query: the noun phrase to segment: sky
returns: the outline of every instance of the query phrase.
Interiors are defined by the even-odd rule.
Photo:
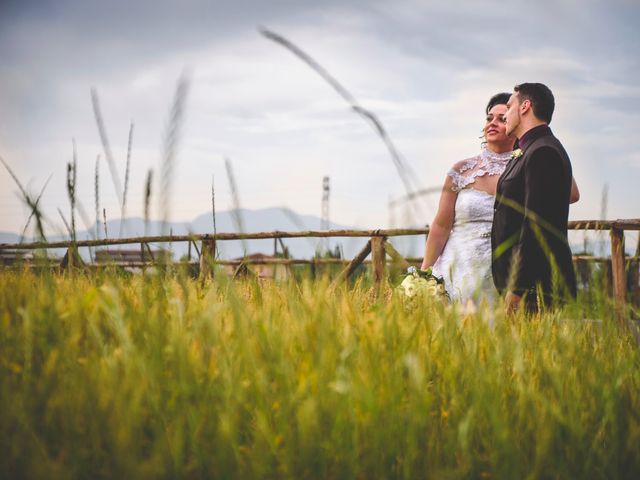
[[[130,122],[134,123],[127,215],[143,216],[145,175],[153,168],[151,218],[162,218],[160,197],[169,198],[168,220],[188,221],[211,209],[212,181],[217,210],[230,209],[233,202],[224,162],[226,158],[232,167],[242,208],[288,207],[300,213],[321,216],[322,176],[330,176],[330,221],[363,228],[428,224],[435,213],[438,194],[422,197],[419,216],[402,207],[389,209],[389,202],[406,193],[387,150],[375,131],[316,73],[286,49],[260,35],[259,28],[268,28],[295,43],[331,73],[366,108],[376,113],[422,188],[439,187],[452,163],[479,153],[485,105],[491,95],[527,81],[547,83],[557,97],[552,129],[568,151],[582,197],[570,210],[570,219],[640,218],[640,136],[636,133],[640,124],[640,2],[635,0],[475,1],[302,1],[216,0],[99,2],[72,0],[31,1],[1,0],[0,5],[0,155],[33,195],[52,177],[41,198],[49,229],[63,231],[58,208],[69,218],[65,168],[73,156],[73,140],[77,146],[77,197],[93,220],[95,208],[94,175],[98,154],[100,204],[109,218],[118,218],[121,211],[95,122],[90,91],[95,88],[120,180],[123,184]],[[21,232],[29,212],[8,172],[0,168],[0,231]],[[171,109],[180,79],[187,85],[178,133],[170,131]],[[177,139],[170,183],[162,183],[162,165],[168,137]],[[608,192],[605,212],[602,200],[605,188]]]

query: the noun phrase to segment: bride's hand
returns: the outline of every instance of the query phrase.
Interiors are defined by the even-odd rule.
[[[507,313],[510,314],[514,313],[518,308],[521,298],[522,297],[510,291],[505,295],[505,308]]]

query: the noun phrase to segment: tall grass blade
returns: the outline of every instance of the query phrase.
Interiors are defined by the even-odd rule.
[[[161,219],[162,219],[162,233],[166,235],[171,213],[172,189],[175,172],[176,155],[178,143],[184,115],[185,104],[189,86],[189,78],[187,74],[183,73],[178,82],[164,138],[164,145],[160,176],[160,190],[159,195]]]
[[[64,215],[60,208],[56,208],[62,221],[69,236],[70,240],[73,240],[73,232],[72,228],[67,220]]]
[[[96,239],[93,229],[92,221],[88,213],[80,199],[76,197],[76,208],[78,212],[88,235],[90,239]],[[95,247],[88,247],[89,254],[92,261],[94,257],[93,251]]]
[[[72,162],[67,164],[67,191],[70,203],[70,212],[72,235],[72,241],[76,243],[76,229],[75,220],[76,198],[77,172],[77,152],[75,139],[72,139],[73,149],[73,155]]]
[[[150,210],[152,191],[153,169],[149,169],[146,178],[145,182],[144,199],[144,211],[145,233],[145,237],[148,232],[148,227],[150,216]]]
[[[215,194],[215,191],[214,184],[215,186],[214,177],[212,174],[211,201],[212,199],[212,214],[213,230],[214,236],[217,234],[216,219]]]
[[[367,121],[385,144],[404,187],[408,197],[414,200],[413,192],[420,189],[415,172],[400,153],[395,146],[379,118],[371,111],[361,106],[352,94],[343,87],[330,73],[308,54],[292,42],[281,35],[263,28],[259,29],[262,35],[287,49],[300,59],[325,80],[350,106],[353,111]],[[411,203],[418,217],[422,217],[418,203]]]
[[[44,216],[36,199],[32,198],[23,186],[13,171],[2,157],[0,155],[0,161],[18,186],[24,201],[31,210],[30,215],[34,216],[36,220],[36,230],[40,241],[46,242],[46,238],[43,224]]]
[[[128,141],[126,164],[125,173],[125,179],[121,212],[121,219],[120,226],[119,237],[122,237],[124,232],[126,228],[126,208],[128,188],[129,182],[130,166],[132,146],[133,133],[134,129],[134,123],[132,122],[130,126]]]
[[[232,196],[232,210],[231,214],[232,220],[236,229],[239,233],[245,233],[243,217],[241,211],[239,191],[236,182],[230,160],[226,157],[225,162],[225,166],[228,180]],[[242,239],[243,255],[245,258],[247,255],[247,243],[246,239]]]
[[[501,304],[468,312],[432,299],[408,303],[389,292],[386,301],[373,300],[366,283],[358,282],[353,288],[331,287],[326,279],[271,283],[240,279],[231,283],[223,274],[205,284],[182,275],[62,275],[48,278],[30,271],[0,271],[0,452],[0,478],[372,478],[520,479],[525,478],[640,478],[639,434],[640,430],[640,351],[630,334],[617,328],[603,281],[585,286],[585,304],[532,316],[505,317]]]
[[[215,191],[214,184],[215,186],[214,177],[212,174],[212,187],[211,191],[212,207],[212,216],[213,228],[214,238],[217,234],[216,216],[215,195]],[[220,249],[218,245],[215,249],[215,260],[219,259],[220,255]]]
[[[39,196],[35,199],[34,206],[37,208],[32,210],[25,224],[20,237],[19,243],[23,243],[29,224],[30,226],[31,219],[35,216],[35,212],[39,206],[42,196],[53,175],[52,173],[46,181],[41,190]]]
[[[107,241],[109,238],[108,234],[107,223],[106,208],[103,208],[103,212],[102,210],[103,216],[104,236]]]
[[[100,156],[98,154],[95,162],[94,185],[95,213],[95,238],[98,239],[100,238],[99,232],[100,216],[100,205],[99,172]]]
[[[107,134],[106,129],[100,107],[98,94],[96,88],[91,88],[91,94],[93,109],[96,122],[104,152],[107,162],[119,204],[121,204],[123,196],[121,184],[111,149]]]

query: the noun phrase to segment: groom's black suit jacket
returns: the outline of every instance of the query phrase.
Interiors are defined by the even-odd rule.
[[[546,302],[553,301],[553,293],[576,295],[576,285],[571,254],[567,238],[567,227],[572,177],[571,163],[565,150],[548,126],[542,125],[527,131],[520,140],[520,147],[523,152],[522,157],[511,160],[498,181],[492,232],[492,270],[495,287],[501,292],[509,290],[520,295],[526,294],[533,300],[537,285],[542,288]],[[559,282],[554,283],[554,270],[559,274],[556,278]]]

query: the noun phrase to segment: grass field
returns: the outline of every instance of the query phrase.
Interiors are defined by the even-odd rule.
[[[633,337],[616,327],[611,303],[598,287],[584,294],[579,303],[540,318],[505,318],[500,308],[467,314],[437,302],[425,301],[409,312],[388,290],[377,300],[365,286],[329,291],[326,281],[279,284],[231,283],[221,278],[204,286],[182,275],[126,277],[109,272],[90,276],[63,276],[0,272],[0,478],[87,478],[640,478],[640,352]]]

